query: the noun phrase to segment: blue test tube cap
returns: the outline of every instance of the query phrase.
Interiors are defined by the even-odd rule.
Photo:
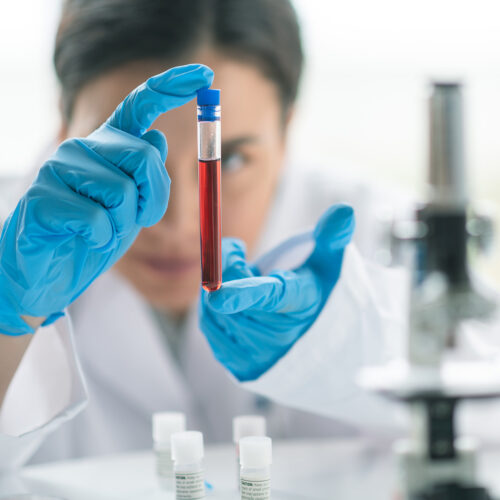
[[[220,89],[203,88],[197,91],[197,103],[199,106],[210,105],[220,105]]]

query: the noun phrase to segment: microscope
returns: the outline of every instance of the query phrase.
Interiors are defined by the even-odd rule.
[[[493,231],[491,219],[472,213],[467,196],[464,154],[462,96],[460,83],[433,83],[429,110],[430,124],[429,192],[425,203],[417,208],[414,220],[407,222],[397,221],[392,224],[392,248],[411,255],[412,285],[410,296],[408,345],[405,360],[383,367],[366,369],[360,378],[364,386],[386,397],[408,404],[410,419],[409,437],[395,445],[399,468],[401,500],[493,500],[492,496],[478,481],[476,471],[476,446],[473,440],[457,436],[455,419],[457,406],[464,400],[500,397],[500,369],[479,361],[449,362],[449,355],[459,341],[465,322],[486,320],[495,311],[495,304],[484,291],[479,290],[469,269],[468,257],[471,244],[483,249],[491,239]]]

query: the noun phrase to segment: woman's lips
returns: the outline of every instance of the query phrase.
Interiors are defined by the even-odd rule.
[[[143,257],[141,260],[145,265],[156,272],[174,274],[179,274],[187,272],[199,267],[200,265],[198,258],[183,258],[171,257],[167,258],[163,257]]]

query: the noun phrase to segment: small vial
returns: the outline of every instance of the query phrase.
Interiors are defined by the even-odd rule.
[[[175,433],[184,431],[186,427],[186,419],[184,413],[174,412],[159,412],[152,415],[152,430],[154,445],[154,449],[156,456],[156,463],[158,479],[161,487],[169,491],[174,491],[174,475],[171,446],[171,436]]]
[[[242,438],[253,436],[266,436],[266,420],[263,416],[257,415],[243,415],[233,418],[233,442],[235,445],[237,469],[237,478],[238,486],[240,483],[240,458],[239,443]]]
[[[240,440],[240,462],[241,466],[240,475],[240,486],[241,500],[270,500],[271,496],[271,491],[270,487],[271,479],[271,473],[270,468],[272,461],[272,438],[259,436],[261,437],[245,437]]]
[[[195,500],[205,498],[204,470],[202,461],[204,455],[203,436],[201,432],[193,431],[186,431],[173,434],[171,439],[172,453],[172,458],[174,462],[175,488],[176,496],[176,500]]]
[[[198,141],[199,177],[200,242],[201,252],[201,261],[202,287],[208,291],[214,291],[220,288],[222,281],[221,256],[221,209],[220,205],[221,161],[221,129],[220,90],[216,89],[203,89],[197,92]]]

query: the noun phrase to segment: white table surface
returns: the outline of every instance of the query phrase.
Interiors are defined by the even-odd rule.
[[[386,500],[394,498],[396,475],[394,460],[387,444],[351,439],[330,440],[274,442],[272,476],[273,500],[309,500],[332,499],[344,500],[357,499]],[[151,451],[133,453],[67,461],[27,467],[14,476],[0,476],[0,499],[9,498],[8,494],[31,493],[56,496],[69,500],[173,500],[174,495],[161,490],[157,483],[154,457]],[[207,497],[214,500],[239,499],[236,490],[236,466],[233,446],[227,445],[207,446],[205,462],[207,480],[213,485],[213,492]],[[500,450],[481,453],[480,460],[480,477],[489,486],[500,486]]]

